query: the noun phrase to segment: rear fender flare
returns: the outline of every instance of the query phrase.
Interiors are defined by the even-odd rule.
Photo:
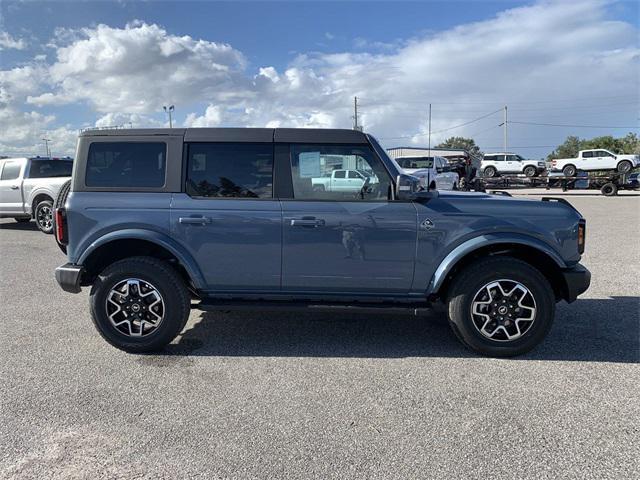
[[[125,229],[108,233],[95,240],[86,248],[78,259],[77,264],[82,265],[98,248],[116,240],[144,240],[155,244],[164,248],[175,256],[186,271],[197,289],[206,289],[206,283],[201,271],[193,257],[177,242],[167,235],[156,231],[141,229]]]

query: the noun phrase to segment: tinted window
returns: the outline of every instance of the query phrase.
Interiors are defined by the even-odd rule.
[[[61,177],[67,177],[71,176],[73,163],[72,161],[64,160],[32,160],[29,172],[29,178]]]
[[[592,158],[594,152],[588,151],[586,151],[582,153],[583,158]]]
[[[355,171],[349,171],[348,174],[348,178],[351,179],[362,179],[362,176]]]
[[[148,143],[136,142],[95,142],[90,145],[86,170],[86,186],[91,187],[162,187],[165,182],[166,156],[166,144],[161,142]]]
[[[490,161],[494,161],[496,160],[496,156],[494,155],[486,155],[484,158],[484,160]]]
[[[273,145],[269,143],[260,144],[242,143],[193,143],[188,146],[188,161],[186,183],[186,191],[190,196],[207,197],[264,198],[271,198],[273,194]]]
[[[342,179],[346,178],[345,177],[346,172],[343,170],[339,170],[334,172],[334,178]]]
[[[294,197],[298,199],[325,200],[386,200],[390,198],[392,184],[389,176],[381,161],[368,146],[358,145],[291,145],[291,162]],[[351,180],[345,179],[345,170],[356,170],[361,176]],[[333,178],[327,175],[337,169]]]
[[[397,159],[398,164],[403,168],[410,169],[420,169],[431,168],[433,165],[433,157],[406,157]]]
[[[610,157],[612,156],[609,152],[605,151],[597,151],[598,155],[596,156],[603,157]]]
[[[18,178],[20,173],[21,166],[21,162],[6,162],[2,171],[0,178],[0,180],[13,180]]]

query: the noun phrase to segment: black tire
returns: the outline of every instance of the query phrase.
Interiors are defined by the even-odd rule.
[[[531,177],[535,177],[537,173],[537,169],[535,166],[531,166],[531,165],[524,168],[523,172],[527,178],[528,177],[531,178]]]
[[[61,208],[65,205],[71,186],[71,180],[69,180],[63,184],[58,194],[54,203],[54,211],[53,224],[54,232],[56,227],[55,218],[55,211],[57,208]],[[54,235],[57,244],[61,251],[66,254],[67,252],[67,247],[59,242],[57,237],[58,236]]]
[[[617,171],[622,174],[624,174],[629,173],[632,169],[633,167],[630,161],[626,160],[622,160],[624,161],[619,162],[617,166]]]
[[[455,191],[459,190],[458,189],[458,187],[457,183],[454,182],[453,187],[452,185],[452,190]]]
[[[571,164],[569,164],[564,167],[562,171],[564,175],[568,177],[572,177],[576,176],[577,170],[575,166]]]
[[[614,183],[608,182],[603,185],[600,190],[602,195],[607,196],[613,196],[617,195],[618,189],[618,188]]]
[[[483,176],[488,178],[492,178],[496,176],[497,176],[497,171],[495,167],[489,166],[483,170]]]
[[[429,190],[433,190],[433,191],[437,190],[437,186],[435,182],[431,182],[430,187],[429,185]]]
[[[14,218],[14,220],[19,223],[27,223],[31,221],[31,218],[25,217],[18,217]]]
[[[92,287],[90,295],[90,309],[93,322],[101,336],[113,346],[121,350],[132,353],[140,353],[158,351],[171,342],[183,329],[188,319],[190,310],[190,296],[184,282],[177,272],[167,263],[152,257],[131,257],[116,262],[107,267],[97,277]],[[163,301],[164,315],[157,328],[147,335],[138,337],[131,336],[114,327],[108,317],[107,306],[107,299],[112,289],[119,283],[130,278],[139,279],[152,285],[159,293]]]
[[[53,221],[53,200],[44,200],[39,202],[36,206],[34,211],[34,215],[38,229],[42,232],[46,234],[52,234],[54,230]]]
[[[518,355],[528,352],[541,342],[548,333],[552,325],[555,313],[555,297],[552,287],[542,273],[526,262],[510,257],[494,257],[475,262],[458,273],[449,289],[448,304],[449,321],[455,334],[465,346],[479,354],[496,357],[506,357]],[[527,288],[535,301],[536,310],[531,324],[523,324],[523,334],[518,338],[508,341],[498,341],[484,336],[475,325],[471,312],[474,297],[482,291],[483,287],[494,281],[505,279],[520,283]]]

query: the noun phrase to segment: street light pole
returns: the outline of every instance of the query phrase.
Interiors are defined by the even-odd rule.
[[[49,146],[48,142],[52,140],[46,138],[42,138],[42,139],[45,143],[45,149],[46,155],[49,159],[51,156],[51,152],[50,154]]]
[[[172,128],[172,112],[173,112],[175,108],[174,105],[170,105],[169,107],[165,106],[163,106],[165,113],[168,113],[169,117],[170,128]]]

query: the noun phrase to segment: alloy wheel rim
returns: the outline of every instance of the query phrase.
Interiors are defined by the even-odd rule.
[[[535,298],[529,289],[520,282],[509,279],[500,279],[488,283],[479,289],[473,298],[471,305],[471,315],[474,326],[479,333],[492,341],[507,342],[519,339],[530,330],[536,318],[537,310]]]
[[[38,209],[37,215],[37,219],[39,226],[43,229],[50,229],[52,226],[52,221],[53,221],[51,208],[47,206],[43,206]]]
[[[148,282],[137,278],[128,278],[119,282],[111,288],[107,297],[105,306],[108,318],[112,326],[121,334],[132,337],[145,337],[155,332],[164,319],[165,309],[163,298],[157,288]]]

